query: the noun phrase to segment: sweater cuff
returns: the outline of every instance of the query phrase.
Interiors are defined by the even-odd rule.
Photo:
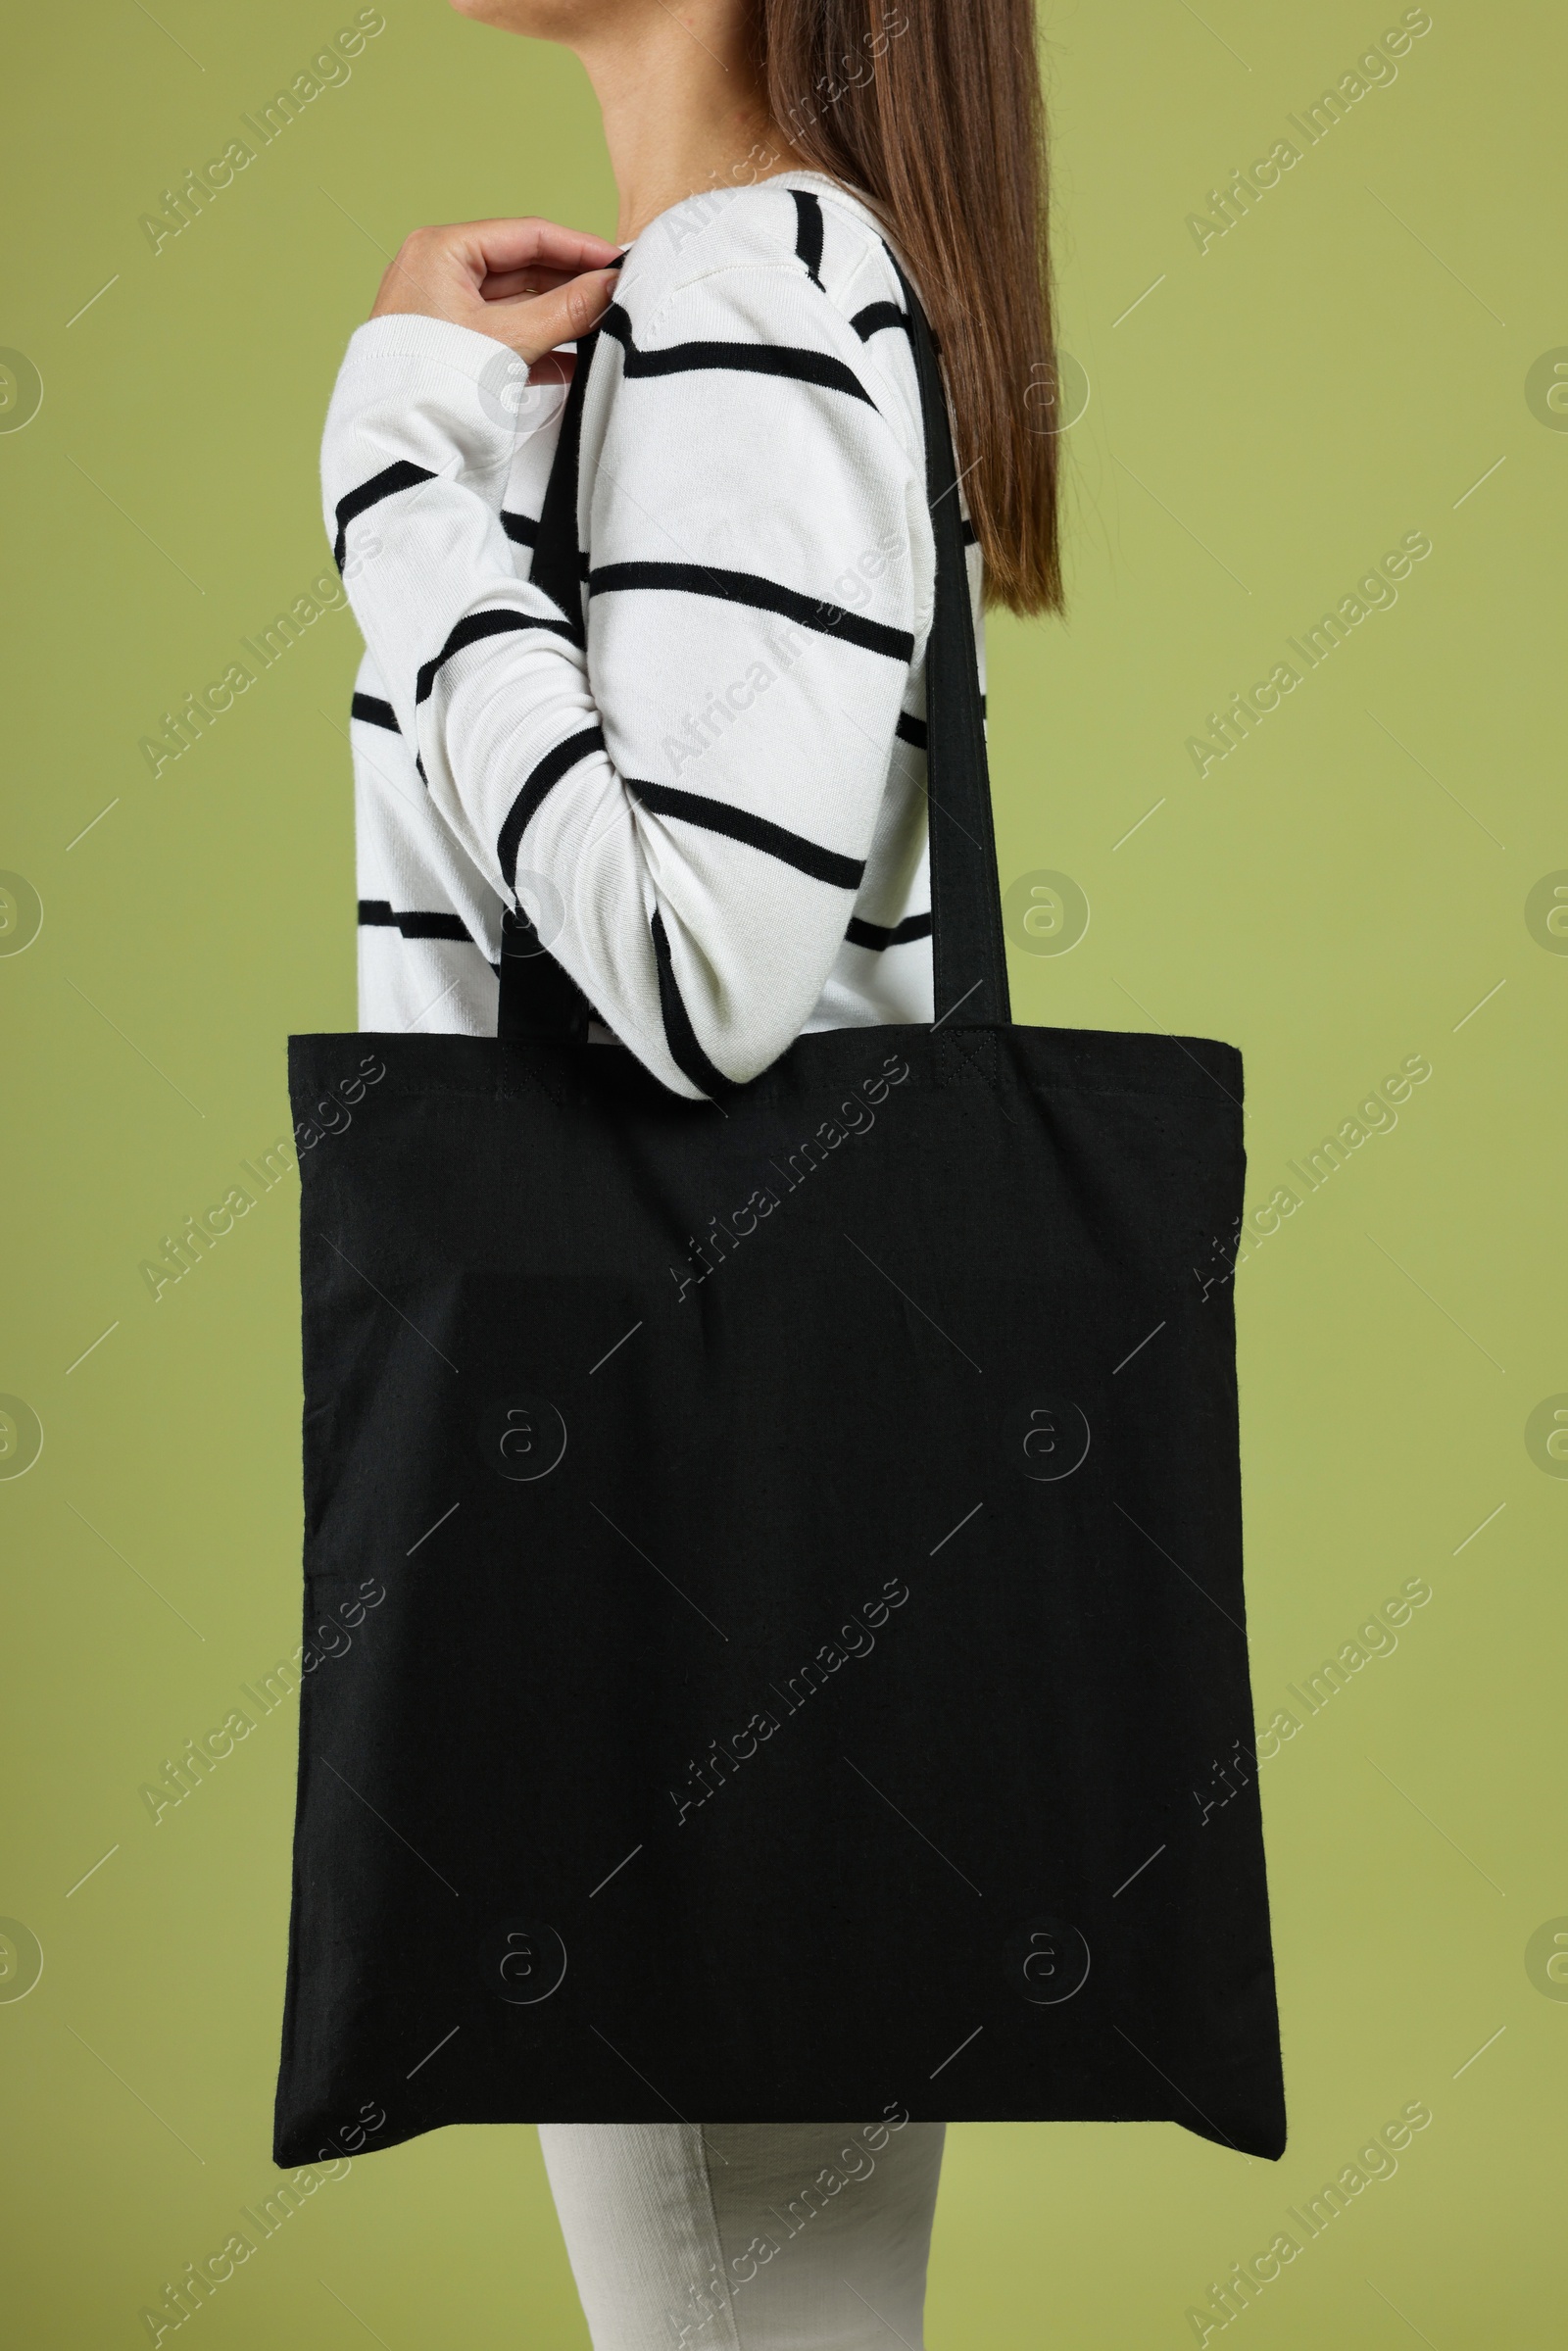
[[[331,402],[323,444],[323,483],[330,503],[375,469],[371,453],[407,458],[432,472],[447,472],[455,456],[460,471],[477,483],[491,484],[508,473],[517,441],[536,429],[541,399],[559,407],[560,392],[554,385],[529,395],[527,364],[506,344],[467,327],[416,315],[392,314],[364,322],[352,335]]]
[[[525,374],[527,366],[509,346],[473,329],[417,314],[391,314],[366,320],[350,337],[345,364],[369,364],[389,360],[411,361],[429,373],[433,383],[444,373],[457,373],[477,383],[503,360],[510,360]]]

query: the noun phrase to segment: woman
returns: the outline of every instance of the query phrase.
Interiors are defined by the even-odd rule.
[[[1040,97],[1028,0],[457,0],[466,15],[576,51],[598,94],[619,196],[618,244],[534,220],[420,230],[399,252],[340,374],[324,442],[325,510],[369,651],[354,697],[363,1028],[495,1034],[502,939],[525,913],[599,1042],[628,1050],[673,1094],[713,1099],[768,1067],[802,1032],[934,1018],[922,726],[934,566],[918,389],[898,264],[922,296],[942,351],[957,450],[977,641],[983,601],[1030,613],[1059,609]],[[541,2125],[546,2161],[597,2351],[696,2341],[720,2347],[920,2345],[927,2251],[945,2126],[893,2117],[874,2124]],[[586,638],[529,576],[571,365],[557,352],[598,331],[576,429]]]

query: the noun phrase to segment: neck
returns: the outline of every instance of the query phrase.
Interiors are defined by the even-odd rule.
[[[741,13],[722,6],[686,6],[690,25],[665,10],[652,11],[612,41],[585,45],[578,51],[600,104],[609,155],[618,193],[617,240],[628,242],[663,211],[695,194],[735,186],[808,166],[771,118]]]

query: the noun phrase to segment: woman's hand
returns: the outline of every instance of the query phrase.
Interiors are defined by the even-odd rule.
[[[537,219],[497,220],[418,229],[408,238],[384,275],[371,317],[411,313],[465,326],[501,342],[531,365],[564,341],[575,340],[595,326],[613,297],[619,250],[599,237]]]

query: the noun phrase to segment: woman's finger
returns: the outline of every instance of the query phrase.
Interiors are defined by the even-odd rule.
[[[528,300],[517,296],[485,305],[483,331],[508,345],[531,363],[565,341],[574,341],[597,325],[614,297],[619,269],[598,269],[578,276],[554,291]]]
[[[488,275],[478,289],[483,300],[490,301],[515,296],[534,296],[554,291],[579,272],[534,265],[521,269]]]
[[[482,221],[418,229],[408,237],[384,276],[371,315],[414,314],[476,329],[504,343],[531,362],[564,341],[570,341],[596,324],[609,305],[620,259],[619,250],[604,239],[540,220]]]
[[[468,222],[455,231],[482,261],[483,267],[475,271],[475,277],[520,269],[536,263],[575,274],[602,267],[614,259],[618,249],[604,238],[546,220],[534,218]]]

